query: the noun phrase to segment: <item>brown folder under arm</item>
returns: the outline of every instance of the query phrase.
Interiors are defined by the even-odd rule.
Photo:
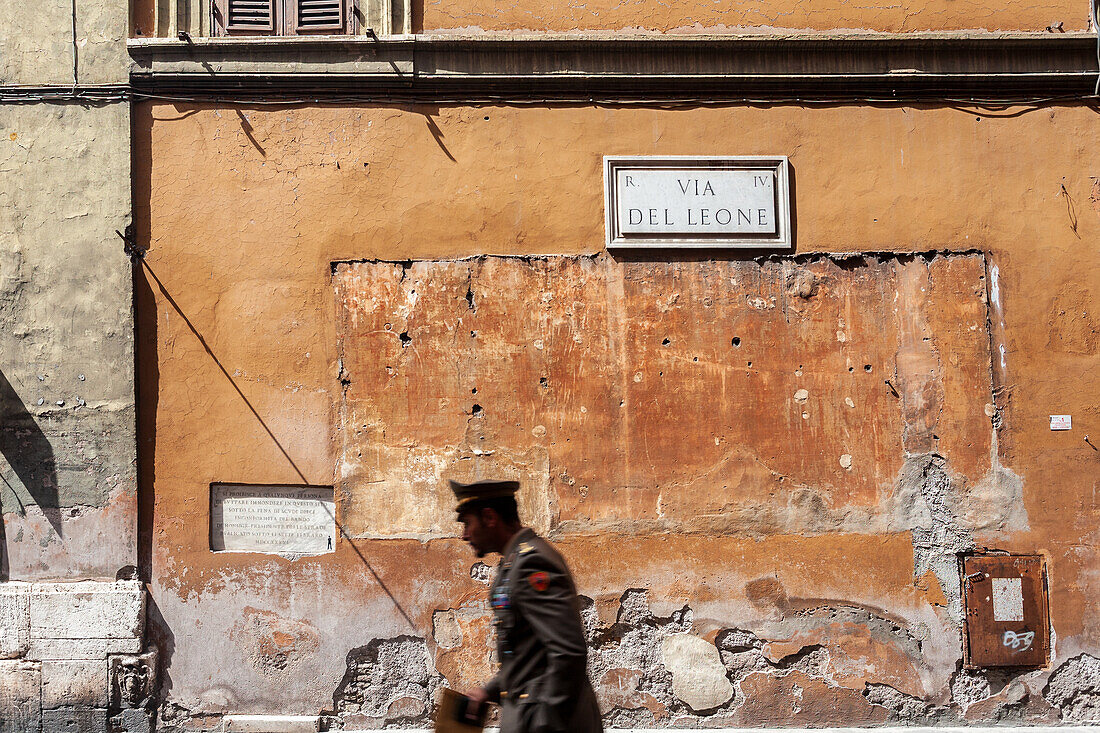
[[[453,690],[446,688],[441,688],[439,694],[439,703],[435,725],[435,733],[479,733],[483,730],[484,718],[476,725],[468,723],[465,716],[467,705],[467,697]]]

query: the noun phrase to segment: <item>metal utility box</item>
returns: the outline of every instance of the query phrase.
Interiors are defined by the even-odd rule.
[[[1004,667],[1037,667],[1049,662],[1050,631],[1045,561],[1040,555],[970,555],[962,558],[963,596],[965,625],[964,660],[967,668]]]

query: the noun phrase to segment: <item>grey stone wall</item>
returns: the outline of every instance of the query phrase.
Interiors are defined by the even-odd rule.
[[[144,650],[145,591],[138,580],[112,582],[97,581],[29,583],[12,581],[0,585],[0,733],[52,733],[56,731],[106,731],[109,717],[115,730],[148,731],[157,652]]]
[[[0,733],[37,733],[59,731],[147,731],[157,656],[144,645],[145,587],[134,578],[137,561],[136,443],[131,269],[120,238],[130,223],[130,106],[124,101],[88,105],[66,100],[93,86],[125,84],[129,73],[125,46],[129,6],[121,0],[47,0],[30,4],[5,0],[0,29],[0,92],[14,86],[44,88],[55,101],[26,99],[18,103],[0,98],[0,534]]]
[[[128,59],[125,45],[128,28],[128,3],[123,0],[79,0],[41,0],[31,3],[22,3],[15,0],[1,0],[0,9],[0,85],[26,85],[31,86],[125,84],[128,77]]]
[[[99,107],[44,103],[0,106],[0,414],[0,504],[3,508],[3,579],[100,578],[114,580],[120,569],[136,564],[136,449],[134,403],[132,289],[129,263],[118,235],[129,224],[129,116],[126,104],[111,104]]]

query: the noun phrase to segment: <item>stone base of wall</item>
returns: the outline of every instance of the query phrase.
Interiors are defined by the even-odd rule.
[[[319,730],[320,718],[308,715],[226,715],[222,720],[203,730],[213,733],[302,733]],[[926,727],[878,727],[871,729],[864,727],[785,727],[782,733],[867,733],[869,729],[879,733],[957,733],[962,730],[968,733],[1004,733],[1004,727]],[[773,727],[699,727],[681,727],[677,729],[662,729],[658,727],[618,727],[606,730],[618,733],[666,733],[670,730],[680,733],[761,733],[776,733]],[[1080,725],[1051,726],[1047,725],[1025,726],[1026,733],[1097,733],[1097,727]],[[387,733],[432,733],[427,727],[406,727],[406,729],[386,729]],[[341,733],[365,733],[379,729],[354,729],[345,726]],[[500,733],[495,727],[486,727],[485,733]]]
[[[115,581],[43,582],[0,582],[0,733],[148,733],[151,719],[149,712],[156,671],[156,651],[144,649],[145,591],[140,580]]]

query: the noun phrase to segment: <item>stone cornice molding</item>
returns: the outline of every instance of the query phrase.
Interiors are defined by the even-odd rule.
[[[419,35],[372,40],[364,37],[280,38],[133,39],[129,43],[132,88],[139,94],[269,98],[406,98],[412,101],[546,100],[579,101],[690,101],[783,100],[814,101],[943,99],[1013,101],[1091,98],[1097,77],[1096,37],[1086,33],[924,33],[902,34],[824,33],[696,36],[596,34],[574,35]]]

